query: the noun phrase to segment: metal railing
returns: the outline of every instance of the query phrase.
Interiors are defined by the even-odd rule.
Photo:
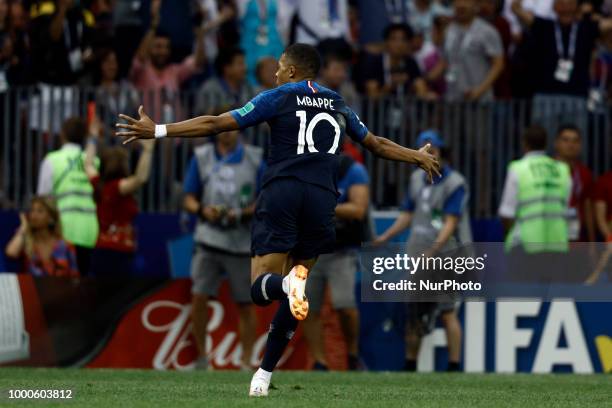
[[[390,99],[356,101],[353,105],[360,113],[361,119],[373,133],[387,137],[405,146],[413,146],[420,131],[429,128],[439,129],[449,147],[450,163],[468,179],[471,194],[470,209],[474,216],[485,217],[495,215],[502,190],[507,164],[521,155],[521,131],[531,123],[540,123],[549,131],[549,147],[551,151],[556,130],[560,124],[573,123],[583,131],[583,160],[598,175],[612,168],[612,105],[589,110],[585,101],[574,99],[545,100],[541,101],[519,100],[486,102],[425,102],[407,98],[397,97]],[[125,85],[114,92],[100,89],[39,86],[13,89],[0,95],[0,199],[3,207],[24,208],[36,190],[39,166],[45,154],[59,146],[59,130],[64,119],[73,116],[87,117],[88,103],[94,102],[99,116],[104,124],[104,139],[107,144],[116,144],[120,141],[112,136],[119,112],[135,115],[141,101],[154,118],[163,122],[180,120],[206,112],[215,111],[214,101],[193,93],[160,93],[142,94]],[[203,143],[203,139],[185,140],[176,139],[161,142],[156,149],[150,181],[138,195],[142,211],[169,212],[178,211],[186,168],[195,145]],[[365,152],[365,163],[370,173],[372,202],[379,208],[395,207],[402,201],[409,180],[410,166],[378,159]],[[243,138],[248,142],[263,146],[267,141],[267,130],[265,125],[245,131]]]

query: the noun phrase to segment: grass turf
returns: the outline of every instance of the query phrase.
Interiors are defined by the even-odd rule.
[[[251,399],[247,397],[250,373],[221,371],[215,372],[170,372],[131,370],[50,369],[15,368],[0,368],[0,406],[32,407],[55,406],[84,407],[217,407],[230,408],[243,406],[254,407],[307,407],[312,408],[335,407],[520,407],[612,407],[612,375],[551,375],[449,374],[360,373],[276,372],[273,382],[275,387],[268,398]],[[6,396],[7,389],[74,389],[73,400],[52,401],[34,400],[9,401]]]

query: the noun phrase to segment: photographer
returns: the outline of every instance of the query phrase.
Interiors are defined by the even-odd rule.
[[[241,144],[238,130],[218,134],[214,143],[208,143],[196,148],[188,170],[184,186],[185,197],[183,205],[185,210],[199,217],[194,235],[195,247],[191,265],[192,283],[192,311],[193,331],[199,353],[196,368],[205,369],[208,364],[205,347],[206,332],[208,320],[207,305],[209,298],[217,295],[223,274],[228,276],[233,300],[238,304],[239,316],[239,337],[243,352],[242,363],[244,368],[248,368],[254,341],[256,320],[251,304],[250,259],[250,243],[249,222],[254,212],[258,180],[262,169],[263,153],[260,148]]]
[[[419,147],[429,143],[432,147],[431,151],[442,163],[441,174],[433,178],[433,184],[428,183],[425,174],[419,170],[412,174],[409,189],[399,217],[374,243],[380,245],[388,241],[410,226],[411,233],[406,246],[406,253],[416,256],[423,253],[426,258],[448,253],[472,242],[468,208],[469,193],[465,178],[450,166],[447,159],[450,153],[439,134],[433,130],[426,130],[419,135],[417,142]],[[442,297],[440,301],[416,301],[407,304],[406,358],[405,369],[409,371],[416,371],[418,355],[422,338],[433,330],[436,320],[440,317],[446,333],[448,352],[448,371],[460,371],[460,360],[462,331],[457,315],[457,302],[452,293],[449,298]]]

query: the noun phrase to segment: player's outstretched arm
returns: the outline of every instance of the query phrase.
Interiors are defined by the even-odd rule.
[[[415,150],[404,147],[388,139],[373,134],[369,131],[362,143],[362,145],[377,156],[390,160],[411,163],[415,164],[424,170],[428,175],[430,182],[433,178],[433,175],[440,175],[439,170],[439,162],[433,155],[429,153],[430,144],[425,145],[420,150]]]
[[[119,117],[128,123],[117,123],[116,127],[122,131],[115,132],[116,136],[128,138],[122,144],[127,144],[138,139],[149,139],[165,137],[180,137],[184,138],[209,136],[223,132],[239,129],[239,125],[229,112],[218,116],[202,116],[180,122],[163,125],[157,125],[144,111],[141,105],[138,110],[139,116],[139,120],[120,113]]]

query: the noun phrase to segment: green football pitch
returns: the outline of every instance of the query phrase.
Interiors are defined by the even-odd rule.
[[[268,398],[253,399],[247,397],[250,374],[243,372],[220,371],[214,372],[171,372],[126,370],[1,368],[0,373],[0,406],[15,407],[135,407],[274,407],[278,408],[291,407],[323,408],[328,407],[485,407],[612,407],[612,375],[546,375],[454,374],[438,373],[434,374],[310,372],[276,372],[273,381],[273,387]],[[72,389],[72,400],[9,400],[6,392],[10,389]]]

